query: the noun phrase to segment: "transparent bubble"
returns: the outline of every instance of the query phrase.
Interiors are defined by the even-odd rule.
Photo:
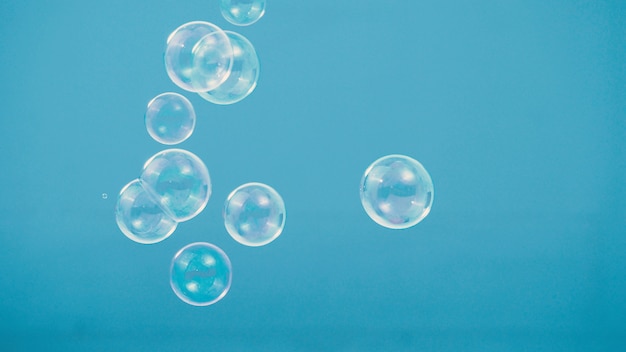
[[[108,194],[106,193],[102,193],[102,199],[107,199],[108,198]]]
[[[148,132],[153,139],[162,144],[171,145],[180,143],[187,139],[192,133],[195,126],[196,116],[192,104],[183,96],[177,93],[167,92],[159,95],[152,99],[148,104],[145,116],[145,123]]]
[[[123,187],[119,195],[115,211],[117,224],[120,229],[127,237],[136,242],[144,244],[149,244],[159,242],[165,239],[171,235],[177,227],[177,223],[169,215],[165,213],[157,203],[144,188],[139,180],[135,179]]]
[[[434,195],[433,183],[427,171],[418,161],[403,155],[388,155],[377,160],[367,168],[362,178],[360,190],[361,202],[367,214],[377,223],[385,227],[396,229],[403,229],[413,226],[418,223],[430,213]]]
[[[164,56],[166,70],[170,78],[177,86],[188,91],[195,92],[207,91],[216,88],[228,78],[232,65],[232,48],[227,35],[217,26],[209,22],[193,21],[182,25],[172,32],[168,38]],[[209,36],[202,48],[197,48],[196,44],[205,36]],[[199,55],[199,59],[194,60],[194,55]]]
[[[271,242],[277,238],[281,233],[284,227],[286,214],[285,205],[280,195],[272,188],[264,184],[258,183],[249,183],[240,186],[230,193],[225,203],[224,212],[225,226],[229,234],[237,241],[248,246],[261,246]]]
[[[226,20],[232,24],[240,26],[245,26],[250,25],[256,22],[264,15],[266,4],[266,0],[220,0],[220,9],[223,16]]]
[[[230,31],[224,31],[229,37],[233,52],[233,64],[228,79],[216,88],[212,90],[204,92],[199,92],[199,95],[206,100],[213,103],[223,105],[233,104],[242,100],[253,92],[257,84],[260,64],[257,54],[251,42],[240,34]],[[198,42],[198,46],[202,46],[207,37]]]
[[[153,198],[158,200],[160,207],[174,219],[179,222],[189,220],[201,212],[206,205],[211,194],[211,180],[208,170],[200,158],[188,151],[180,149],[167,149],[156,154],[145,163],[140,179],[143,185]]]
[[[232,268],[230,260],[222,250],[214,245],[208,243],[198,242],[187,245],[182,248],[172,259],[170,270],[170,285],[177,296],[186,303],[197,306],[206,306],[215,303],[223,298],[227,293],[231,285],[232,275]]]

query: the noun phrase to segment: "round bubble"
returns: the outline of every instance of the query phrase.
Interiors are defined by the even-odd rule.
[[[182,25],[172,32],[168,38],[164,56],[166,70],[172,82],[181,88],[193,92],[207,91],[217,87],[228,78],[232,65],[232,48],[227,35],[217,26],[209,22],[193,21]],[[209,35],[209,39],[205,40],[205,45],[199,53],[195,52],[197,42]],[[193,60],[196,54],[200,55],[200,59]]]
[[[240,34],[230,31],[225,31],[230,40],[233,51],[233,64],[228,79],[215,89],[205,92],[199,92],[199,95],[206,100],[213,103],[223,105],[233,104],[242,100],[253,92],[256,87],[259,75],[259,60],[256,52],[251,42]],[[208,35],[198,43],[198,47],[203,47]],[[196,55],[196,59],[200,58]]]
[[[145,116],[145,122],[148,133],[153,139],[162,144],[171,145],[180,143],[187,139],[192,133],[195,126],[196,118],[194,109],[190,101],[180,94],[169,92],[158,95],[152,99],[148,104]]]
[[[162,210],[158,204],[144,188],[139,180],[135,179],[123,187],[119,195],[115,211],[117,224],[124,235],[136,242],[144,244],[150,244],[159,242],[170,236],[175,230],[177,226],[177,222]]]
[[[258,183],[249,183],[240,186],[230,193],[225,203],[224,212],[225,226],[228,233],[237,241],[242,244],[249,246],[261,246],[269,243],[276,239],[281,233],[285,224],[286,211],[284,202],[280,195],[272,188],[264,184]]]
[[[245,26],[250,25],[258,21],[265,13],[266,0],[220,0],[220,9],[223,16],[226,20],[232,24],[240,26]]]
[[[170,285],[177,296],[183,301],[191,305],[198,306],[206,306],[215,303],[223,298],[227,293],[231,285],[232,275],[232,268],[230,260],[224,252],[219,248],[211,244],[199,242],[190,244],[181,249],[172,259],[170,270]]]
[[[148,192],[157,200],[162,209],[178,222],[189,220],[201,212],[206,205],[211,194],[211,179],[207,168],[200,158],[188,151],[180,149],[167,149],[156,154],[145,163],[140,179]]]
[[[369,166],[362,177],[360,189],[361,202],[367,214],[377,223],[385,227],[393,229],[404,229],[415,225],[425,218],[430,212],[434,194],[433,184],[430,176],[424,167],[417,161],[407,156],[401,155],[388,155],[377,160]]]

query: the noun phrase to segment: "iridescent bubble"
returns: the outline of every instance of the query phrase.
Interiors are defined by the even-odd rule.
[[[191,219],[203,210],[207,203],[211,194],[211,180],[208,170],[200,158],[188,151],[180,149],[167,149],[156,154],[145,163],[140,179],[143,185],[153,198],[158,200],[160,207],[174,219],[179,222]]]
[[[187,139],[192,133],[195,126],[196,118],[195,112],[191,103],[183,96],[177,93],[168,92],[159,95],[152,99],[148,104],[145,116],[145,123],[148,132],[153,139],[162,144],[171,145],[180,143]]]
[[[168,38],[164,57],[166,69],[169,77],[177,86],[188,91],[195,92],[207,91],[216,88],[228,78],[232,65],[232,48],[227,35],[217,26],[209,22],[193,21],[182,25],[172,32]],[[210,36],[205,42],[201,52],[196,53],[196,44],[205,36]],[[201,58],[193,60],[197,53]]]
[[[117,224],[123,234],[133,241],[144,244],[149,244],[159,242],[167,238],[173,233],[177,226],[177,222],[164,212],[158,204],[144,188],[139,180],[135,179],[123,187],[119,195],[115,211]]]
[[[277,238],[281,233],[284,227],[286,214],[285,205],[282,198],[273,188],[261,183],[249,183],[240,186],[230,193],[225,203],[224,212],[225,226],[229,234],[238,242],[248,246],[261,246],[271,242]]]
[[[259,75],[259,60],[256,52],[251,42],[240,34],[230,31],[225,31],[230,40],[233,52],[233,64],[228,79],[216,88],[205,92],[199,92],[199,95],[206,100],[215,104],[226,105],[235,103],[240,101],[252,93],[256,87]],[[198,43],[198,47],[203,47],[206,40],[211,39],[208,35]],[[199,59],[198,55],[195,59]]]
[[[413,226],[418,223],[430,213],[434,195],[433,183],[426,169],[417,161],[407,156],[401,155],[389,155],[379,159],[369,166],[362,177],[360,189],[361,202],[367,214],[377,223],[385,227],[393,229],[403,229]]]
[[[172,259],[170,270],[170,285],[177,296],[183,301],[191,305],[198,306],[206,306],[215,303],[223,298],[227,293],[231,285],[232,275],[232,268],[230,260],[224,252],[219,248],[211,244],[199,242],[190,244],[181,249]]]
[[[256,22],[264,15],[266,4],[266,0],[220,0],[220,9],[223,16],[226,20],[232,24],[240,26],[245,26],[250,25]]]

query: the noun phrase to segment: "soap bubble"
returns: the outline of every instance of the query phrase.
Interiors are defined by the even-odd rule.
[[[199,92],[199,95],[206,100],[213,103],[223,105],[233,104],[242,100],[254,91],[259,77],[259,60],[256,52],[251,42],[240,34],[230,31],[224,31],[229,37],[233,52],[233,63],[229,77],[220,85],[216,88],[205,92]],[[198,47],[204,47],[204,41],[211,38],[207,36],[198,43]],[[199,59],[198,55],[195,59]]]
[[[188,245],[184,247],[173,257],[170,268],[170,284],[175,294],[183,301],[191,305],[198,306],[206,306],[215,303],[223,298],[227,293],[231,285],[232,275],[232,268],[230,260],[227,256],[220,248],[208,243],[197,242]]]
[[[388,155],[377,160],[369,166],[362,177],[360,189],[361,202],[367,214],[377,223],[385,227],[396,229],[402,229],[410,227],[418,223],[430,213],[434,195],[433,183],[426,169],[417,161],[407,156],[401,155]]]
[[[123,234],[133,241],[144,244],[150,244],[162,241],[171,235],[177,227],[176,221],[162,210],[158,204],[144,188],[139,180],[135,179],[123,187],[119,195],[115,211],[117,224]]]
[[[266,3],[266,0],[220,0],[220,9],[223,16],[226,20],[232,24],[240,26],[245,26],[250,25],[256,22],[264,15]]]
[[[203,210],[207,203],[211,194],[211,180],[208,170],[200,158],[188,151],[180,149],[167,149],[156,154],[146,162],[140,178],[147,191],[156,199],[163,210],[174,219],[179,222],[191,219]]]
[[[284,227],[286,214],[285,205],[282,198],[273,188],[261,183],[248,183],[240,186],[230,193],[225,203],[224,212],[225,226],[229,234],[238,242],[248,246],[261,246],[271,242],[277,238],[281,233]]]
[[[148,132],[153,139],[162,144],[171,145],[180,143],[187,139],[192,133],[195,126],[196,116],[192,104],[183,96],[176,93],[169,92],[158,95],[149,102],[145,116],[145,123]]]
[[[171,80],[182,89],[193,92],[207,91],[216,88],[228,78],[232,65],[232,48],[227,35],[217,26],[209,22],[193,21],[182,25],[172,32],[168,38],[164,56],[166,70]],[[196,44],[206,36],[210,36],[204,42],[204,47],[196,54]],[[199,59],[194,59],[195,55],[199,55]]]

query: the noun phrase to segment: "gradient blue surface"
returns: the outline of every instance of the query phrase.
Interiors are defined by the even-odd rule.
[[[400,351],[622,351],[626,345],[626,2],[619,1],[279,1],[269,1],[264,18],[250,27],[236,28],[221,18],[217,1],[4,1],[0,3],[1,186],[0,225],[0,349],[4,351],[133,350]],[[113,212],[116,196],[123,185],[138,176],[146,159],[164,148],[147,135],[142,119],[149,99],[167,90],[184,94],[194,105],[198,118],[195,133],[180,146],[202,157],[213,179],[213,194],[203,214],[181,225],[166,242],[141,246],[128,240],[116,226]],[[190,20],[206,20],[243,34],[254,44],[261,62],[259,85],[253,95],[232,106],[216,106],[177,88],[167,77],[163,63],[164,43],[170,31]],[[402,153],[419,160],[432,176],[436,195],[431,214],[415,227],[400,232],[382,228],[369,219],[361,207],[357,188],[364,169],[379,156]],[[172,255],[186,244],[203,240],[221,246],[233,262],[233,284],[226,298],[211,307],[193,307],[181,302],[169,288],[168,269]],[[228,192],[246,182],[265,182],[280,193],[288,207],[284,234],[266,247],[248,248],[237,243],[226,234],[220,212]]]

